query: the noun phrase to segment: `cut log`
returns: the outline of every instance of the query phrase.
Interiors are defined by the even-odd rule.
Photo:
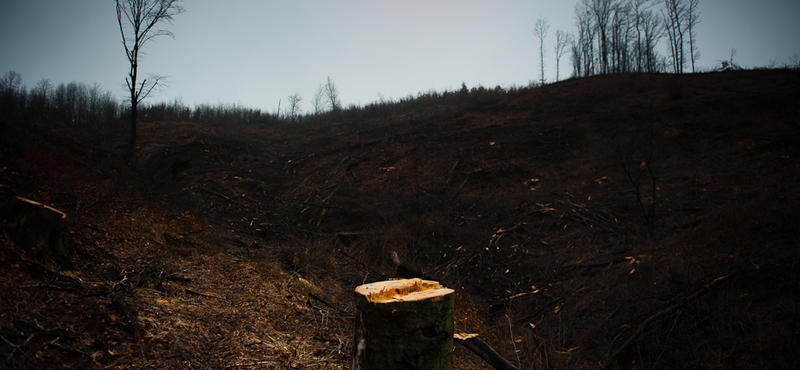
[[[51,260],[64,269],[73,269],[72,257],[73,245],[70,233],[67,228],[67,216],[64,212],[31,200],[20,197],[15,197],[6,203],[0,211],[0,216],[14,227],[14,241],[17,246],[31,254],[37,259]]]
[[[418,279],[404,279],[379,282],[358,286],[355,291],[357,312],[356,317],[352,370],[374,370],[413,369],[448,370],[452,369],[453,356],[454,308],[454,291],[436,282]]]
[[[494,368],[498,370],[518,370],[515,366],[499,354],[486,342],[479,338],[477,334],[470,334],[459,332],[454,334],[454,338],[456,343],[460,344],[480,357]]]

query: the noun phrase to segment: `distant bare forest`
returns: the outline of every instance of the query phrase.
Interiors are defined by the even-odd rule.
[[[569,34],[573,71],[573,76],[587,76],[598,74],[629,72],[664,72],[683,73],[688,71],[696,72],[696,62],[700,55],[697,45],[696,25],[700,22],[698,8],[699,0],[580,0],[575,7],[575,24],[578,30]],[[657,51],[658,44],[666,38],[668,53],[663,55]]]
[[[570,53],[573,78],[604,74],[632,72],[657,73],[682,73],[699,71],[697,64],[700,54],[697,44],[696,24],[700,23],[699,0],[579,0],[574,9],[575,30],[571,32],[560,30],[556,31],[556,67],[558,72],[561,56]],[[548,27],[546,18],[539,18],[534,34],[541,39],[541,79],[529,82],[527,86],[519,86],[486,88],[482,86],[468,88],[465,84],[457,91],[429,91],[394,99],[386,99],[379,93],[380,100],[363,105],[342,106],[335,83],[329,77],[310,101],[314,108],[304,112],[298,104],[304,99],[297,93],[288,96],[285,108],[270,112],[234,104],[213,104],[203,103],[191,106],[178,99],[168,102],[142,103],[138,108],[138,120],[146,122],[181,121],[215,124],[237,123],[262,125],[312,123],[337,118],[353,122],[411,112],[433,106],[447,106],[447,115],[480,108],[497,101],[507,94],[536,87],[545,83],[544,74],[545,53],[543,43]],[[21,74],[8,70],[0,80],[0,116],[18,121],[59,120],[69,124],[104,125],[122,125],[122,118],[130,115],[131,107],[95,83],[91,85],[75,81],[56,85],[45,77],[29,89],[23,84]],[[740,68],[734,61],[735,49],[729,59],[721,62],[719,70]],[[774,61],[768,68],[799,68],[797,56],[780,67]],[[666,40],[666,53],[658,52],[658,45]]]
[[[236,123],[258,125],[270,125],[300,123],[311,123],[336,119],[342,119],[354,122],[376,117],[387,117],[393,114],[410,112],[433,105],[448,107],[448,114],[481,108],[497,101],[505,95],[526,88],[520,87],[486,89],[481,86],[469,89],[463,84],[460,90],[438,92],[433,90],[395,100],[385,99],[362,106],[355,105],[334,109],[329,102],[322,101],[319,111],[302,114],[297,110],[292,113],[289,108],[284,112],[267,112],[235,104],[199,104],[192,107],[177,99],[170,102],[143,103],[139,108],[139,120],[146,122],[173,121],[182,121],[213,124],[223,124]],[[93,125],[124,125],[124,118],[129,114],[130,106],[120,103],[111,92],[102,90],[98,84],[89,85],[79,82],[62,83],[55,87],[49,79],[42,79],[30,91],[22,82],[22,76],[14,71],[8,71],[0,80],[0,117],[23,122],[33,122],[49,120],[58,120],[70,124]]]

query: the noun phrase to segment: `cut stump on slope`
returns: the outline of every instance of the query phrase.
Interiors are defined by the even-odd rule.
[[[453,357],[454,307],[454,290],[444,287],[437,282],[418,279],[405,279],[378,282],[359,286],[355,290],[357,311],[356,316],[352,370],[361,370],[424,369],[437,370],[452,369]]]
[[[73,243],[67,226],[68,220],[66,213],[49,206],[21,197],[15,197],[0,207],[0,219],[7,221],[14,231],[13,240],[20,248],[33,255],[36,259],[53,261],[61,267],[67,269],[75,268],[72,259]]]

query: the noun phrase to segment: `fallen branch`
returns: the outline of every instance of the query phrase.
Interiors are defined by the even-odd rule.
[[[19,351],[24,354],[25,354],[23,350],[22,352],[21,346],[22,347],[29,343],[37,334],[33,334],[29,336],[28,336],[26,340],[21,344],[18,346],[14,344],[3,336],[0,336],[0,338],[14,348],[7,358],[6,361],[11,361],[13,358],[14,354],[18,351]]]
[[[82,289],[82,284],[80,280],[73,277],[62,274],[52,270],[52,269],[40,263],[24,259],[17,254],[18,259],[10,260],[7,262],[14,263],[14,262],[26,265],[31,271],[46,279],[51,282],[58,283],[62,282],[67,285],[63,285],[64,288],[73,288],[76,290]]]
[[[517,370],[517,368],[494,350],[488,343],[479,338],[477,334],[467,334],[462,332],[454,333],[454,341],[476,354],[494,368],[498,370]]]
[[[318,301],[328,307],[337,311],[339,311],[339,309],[330,303],[323,299],[317,296],[312,293],[309,293],[308,296],[310,298]]]
[[[727,281],[733,274],[728,274],[717,278],[701,287],[691,294],[684,297],[672,305],[662,310],[657,312],[646,319],[631,336],[610,355],[606,359],[601,362],[601,366],[606,367],[611,363],[629,347],[638,340],[646,328],[656,321],[666,317],[675,311],[687,305],[712,289]]]

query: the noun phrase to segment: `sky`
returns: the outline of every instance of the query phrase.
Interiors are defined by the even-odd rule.
[[[545,43],[545,80],[555,81],[555,30],[574,31],[574,0],[182,0],[185,11],[164,27],[174,34],[146,44],[140,64],[140,75],[168,75],[168,85],[146,102],[181,100],[186,105],[230,103],[273,113],[291,94],[300,93],[302,110],[311,111],[314,92],[330,77],[337,87],[343,105],[365,105],[383,98],[396,99],[421,92],[459,89],[463,81],[468,87],[523,86],[541,77],[537,38],[532,33],[537,18],[546,17],[550,27]],[[56,84],[77,81],[89,84],[97,83],[123,100],[128,67],[112,0],[0,0],[0,73],[15,70],[29,89],[44,77]],[[699,66],[707,70],[715,68],[735,50],[734,62],[745,67],[780,65],[800,54],[800,0],[699,0],[700,22],[696,31],[700,53]],[[560,60],[560,79],[571,75],[569,53]],[[665,39],[657,47],[665,55],[667,47]]]

